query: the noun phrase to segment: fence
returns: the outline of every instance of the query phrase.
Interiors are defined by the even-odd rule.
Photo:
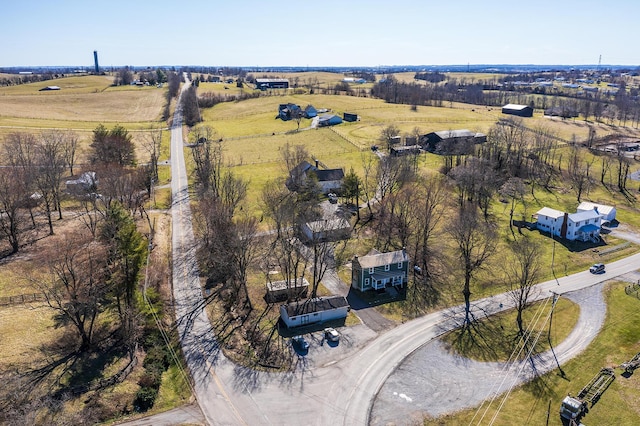
[[[39,293],[33,294],[25,294],[13,296],[4,297],[0,297],[0,306],[9,306],[30,303],[40,301],[44,301],[45,299],[43,294]]]

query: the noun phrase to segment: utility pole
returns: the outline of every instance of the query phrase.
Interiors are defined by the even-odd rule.
[[[565,378],[565,374],[560,365],[552,345],[551,337],[551,333],[553,313],[557,302],[560,296],[556,292],[550,291],[553,295],[553,300],[550,315],[548,334],[548,342],[559,370],[561,377]]]

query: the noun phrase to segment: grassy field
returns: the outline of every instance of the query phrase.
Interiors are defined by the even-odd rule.
[[[520,338],[517,334],[516,317],[516,310],[510,310],[480,321],[479,328],[483,330],[482,339],[482,345],[466,346],[460,335],[459,330],[453,331],[442,337],[442,339],[452,351],[462,356],[480,361],[492,361],[503,362],[516,359],[520,360],[525,358],[528,348],[521,352],[519,357],[513,358],[512,352],[515,347],[522,347]],[[553,344],[561,342],[572,332],[580,314],[579,306],[567,299],[560,298],[557,302],[553,312],[553,318],[550,331]],[[523,313],[523,320],[524,328],[530,331],[532,336],[540,335],[546,337],[549,329],[544,321],[550,314],[552,303],[548,302],[533,302]],[[542,353],[550,348],[547,338],[542,338],[537,343],[534,353]]]
[[[611,284],[606,293],[607,309],[607,317],[602,331],[590,346],[581,354],[561,367],[565,373],[564,379],[555,370],[528,384],[515,389],[510,395],[493,424],[500,425],[527,424],[544,424],[546,419],[550,418],[550,424],[560,424],[558,412],[562,400],[568,393],[577,394],[584,385],[603,367],[615,367],[628,360],[640,351],[640,329],[636,326],[640,318],[640,300],[625,294],[623,284]],[[602,425],[630,425],[640,423],[640,383],[637,376],[638,372],[628,377],[621,376],[621,369],[616,369],[616,380],[591,409],[584,419],[585,424]],[[475,424],[479,417],[472,421],[478,410],[472,409],[458,414],[423,421],[425,425],[448,425]],[[484,420],[492,418],[496,412],[498,400],[488,410]],[[546,411],[550,408],[549,418]]]

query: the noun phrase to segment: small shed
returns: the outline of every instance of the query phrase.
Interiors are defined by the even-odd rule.
[[[343,112],[343,120],[347,122],[353,122],[358,121],[358,115],[354,113]]]
[[[303,301],[280,305],[280,316],[285,325],[289,328],[324,322],[346,318],[350,307],[345,297],[341,296],[334,296],[330,297],[325,297],[309,299]]]
[[[293,299],[306,298],[309,286],[309,282],[303,277],[299,277],[291,283],[289,285],[286,280],[276,281],[267,283],[267,289],[266,300],[270,303]]]
[[[397,146],[391,147],[390,151],[390,155],[395,156],[413,155],[418,154],[420,153],[421,147],[420,145],[410,145],[408,146]]]
[[[514,115],[522,117],[533,117],[533,108],[529,106],[525,105],[512,104],[508,104],[502,107],[502,114]]]
[[[285,89],[289,88],[289,79],[280,79],[260,78],[256,78],[256,88],[261,90],[272,89]]]

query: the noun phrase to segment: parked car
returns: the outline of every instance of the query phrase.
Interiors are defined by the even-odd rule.
[[[594,274],[604,273],[605,271],[605,265],[601,263],[596,263],[590,267],[589,271]]]
[[[337,194],[333,193],[327,193],[328,199],[331,204],[335,204],[338,202],[338,198]]]
[[[338,342],[340,337],[339,333],[333,328],[329,327],[324,329],[324,334],[327,341],[334,342]]]
[[[299,335],[300,336],[293,336],[291,340],[293,345],[298,347],[299,349],[303,351],[307,351],[309,348],[309,344],[303,336]]]

